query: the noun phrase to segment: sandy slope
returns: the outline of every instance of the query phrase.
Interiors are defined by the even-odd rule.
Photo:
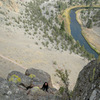
[[[31,67],[39,69],[41,69],[47,72],[51,75],[53,83],[55,87],[59,87],[58,86],[56,83],[58,82],[58,78],[54,76],[55,72],[55,69],[58,68],[63,69],[67,69],[69,73],[70,83],[70,88],[72,89],[75,84],[78,74],[83,67],[84,66],[88,63],[88,61],[83,59],[83,58],[77,55],[72,53],[71,55],[69,51],[62,52],[58,51],[57,51],[53,49],[51,51],[46,48],[44,48],[41,44],[37,45],[36,46],[35,41],[38,39],[33,40],[28,38],[24,35],[23,30],[22,30],[15,28],[3,26],[1,24],[0,29],[0,54],[11,59],[24,66],[27,68],[31,68]],[[9,70],[5,70],[5,74],[3,69],[0,68],[1,69],[0,74],[0,75],[5,77],[9,72]],[[6,65],[4,65],[8,68],[13,70],[12,66],[7,66],[10,64]],[[55,66],[53,63],[55,60],[57,64]],[[1,63],[0,67],[3,67],[3,63]],[[16,66],[17,67],[19,71],[19,67]],[[42,47],[42,49],[39,48]]]
[[[0,58],[0,77],[2,77],[6,79],[8,74],[9,73],[11,73],[9,72],[16,70],[14,71],[19,71],[23,73],[25,72],[25,69],[20,67],[20,66],[13,63],[12,62],[5,59],[1,57]]]
[[[33,38],[31,37],[28,38],[28,36],[24,35],[24,33],[23,29],[20,29],[16,27],[6,26],[2,23],[0,23],[0,55],[2,55],[6,58],[9,58],[5,60],[2,60],[4,59],[0,58],[0,76],[6,78],[7,74],[13,70],[17,70],[23,72],[26,70],[21,67],[18,67],[21,65],[27,68],[34,68],[41,69],[49,73],[51,76],[53,84],[57,89],[59,86],[60,81],[59,80],[56,76],[55,78],[55,71],[57,68],[60,69],[67,69],[69,74],[70,84],[70,88],[71,90],[74,86],[78,75],[80,71],[88,62],[87,60],[83,58],[78,55],[74,54],[75,53],[70,54],[69,50],[62,52],[63,51],[58,51],[50,47],[49,48],[51,49],[44,48],[42,44],[41,46],[41,41],[39,41],[35,35],[34,40],[29,38]],[[14,16],[18,16],[14,13],[13,13],[9,15],[13,16],[11,15],[14,14]],[[15,64],[13,64],[13,62],[19,64],[20,64],[19,66]],[[12,62],[6,61],[10,59]],[[38,45],[36,45],[36,42],[38,42]],[[52,64],[55,62],[56,62],[56,64]],[[53,1],[51,0],[50,0],[51,2]],[[23,0],[26,1],[28,0]],[[41,47],[42,49],[39,48]]]

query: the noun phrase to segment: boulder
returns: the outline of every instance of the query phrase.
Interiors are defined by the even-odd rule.
[[[33,75],[34,77],[33,76],[33,82],[35,82],[37,81],[34,81],[34,78],[37,78],[38,82],[37,83],[42,85],[46,82],[48,82],[49,86],[52,87],[52,84],[50,75],[42,70],[38,69],[30,68],[31,69],[27,69],[25,73],[25,75],[29,76]]]
[[[17,84],[23,84],[23,86],[27,87],[31,85],[32,81],[30,77],[26,76],[23,74],[17,71],[12,71],[12,72],[8,74],[7,80],[11,82],[13,82]]]
[[[4,81],[4,79],[0,77],[0,82]]]
[[[74,89],[73,96],[73,100],[100,100],[100,63],[96,63],[98,62],[94,60],[95,61],[91,61],[88,65],[86,65],[83,69],[79,74],[79,75],[76,85]]]
[[[7,80],[4,80],[0,81],[0,100],[28,100],[26,95],[25,92],[20,90],[20,88],[17,88],[19,87],[15,84],[11,82],[8,82]]]
[[[62,100],[61,97],[50,93],[45,92],[40,89],[38,88],[40,87],[32,87],[34,88],[30,89],[30,92],[28,96],[29,98],[29,100]]]

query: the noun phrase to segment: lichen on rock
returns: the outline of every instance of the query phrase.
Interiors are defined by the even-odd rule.
[[[10,82],[18,83],[21,82],[21,78],[20,77],[16,75],[12,75],[9,79]]]

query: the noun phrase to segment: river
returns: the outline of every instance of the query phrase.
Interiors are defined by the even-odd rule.
[[[79,42],[81,46],[84,45],[85,49],[90,53],[94,55],[96,59],[98,57],[98,53],[93,50],[89,45],[83,36],[81,32],[81,27],[79,23],[77,22],[76,17],[76,12],[75,14],[76,10],[74,9],[72,9],[70,13],[70,18],[71,22],[70,26],[71,30],[71,33],[74,39],[79,41]]]

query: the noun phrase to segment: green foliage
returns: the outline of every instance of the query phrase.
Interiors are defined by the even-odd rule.
[[[57,5],[60,12],[61,11],[67,8],[67,3],[61,1],[57,1]]]
[[[57,65],[57,62],[55,61],[52,62],[54,63],[52,64]]]
[[[93,69],[93,74],[91,78],[90,79],[91,83],[94,79],[96,68]]]
[[[83,4],[91,6],[94,4],[97,4],[99,0],[69,0],[69,5],[73,5],[74,6],[78,4],[85,5]]]
[[[86,25],[87,28],[92,28],[92,20],[90,19],[88,19],[88,21]]]
[[[59,90],[60,94],[63,95],[65,88],[64,87],[60,87]]]
[[[42,35],[44,40],[45,40],[47,41],[43,41],[42,44],[43,46],[48,47],[50,42],[53,44],[54,48],[58,50],[63,50],[61,51],[65,50],[70,49],[71,52],[74,52],[83,56],[84,57],[88,58],[89,59],[93,57],[93,55],[88,54],[84,47],[81,47],[78,41],[75,42],[72,36],[69,36],[68,33],[65,32],[65,28],[64,21],[61,22],[63,23],[60,23],[57,16],[59,15],[54,16],[54,13],[52,9],[51,12],[52,16],[49,17],[49,19],[46,19],[46,17],[42,15],[42,10],[45,10],[45,8],[44,6],[41,10],[40,5],[45,1],[47,0],[37,0],[34,2],[35,1],[31,1],[25,4],[25,15],[23,12],[23,16],[21,13],[22,16],[17,19],[13,18],[14,19],[16,23],[20,23],[22,21],[24,29],[25,29],[25,34],[33,35],[34,37],[34,35],[38,33],[37,31],[43,31],[40,33],[44,33]],[[57,1],[56,7],[60,12],[67,8],[67,6],[68,4],[63,1]],[[47,10],[46,9],[46,14],[49,15],[49,11]],[[72,3],[75,3],[76,1],[76,0],[71,0]],[[32,33],[30,30],[34,31],[33,32],[33,34]],[[50,29],[53,32],[49,32]],[[37,44],[38,46],[38,43],[34,43]],[[53,23],[54,21],[55,23],[55,24]],[[77,1],[78,2],[78,0]]]
[[[70,5],[72,5],[73,1],[74,0],[70,0],[69,4],[70,2]]]
[[[46,12],[46,15],[49,15],[48,9]]]
[[[5,24],[8,26],[11,25],[11,22],[9,22]]]
[[[62,70],[58,70],[57,68],[56,73],[56,74],[61,80],[68,89],[69,82],[67,81],[69,81],[68,74],[67,70],[66,70],[63,72]]]
[[[100,62],[100,53],[97,60],[98,65]]]
[[[65,29],[64,21],[63,20],[61,26],[60,30],[64,31]]]
[[[99,0],[94,0],[95,4],[97,4]]]
[[[46,47],[48,47],[49,42],[47,40],[46,43]]]
[[[44,5],[42,9],[45,10],[45,9]]]
[[[39,43],[35,42],[36,45],[39,45],[37,44]]]
[[[2,11],[0,11],[0,14],[4,15],[6,14]]]
[[[68,88],[69,84],[68,80],[69,82],[68,74],[67,70],[63,71],[64,70],[58,70],[57,68],[56,73],[56,75],[60,78],[64,85],[64,86],[59,89],[60,93],[61,95],[62,93],[62,100],[66,100],[66,95],[67,97],[67,99],[70,100],[70,93]]]

